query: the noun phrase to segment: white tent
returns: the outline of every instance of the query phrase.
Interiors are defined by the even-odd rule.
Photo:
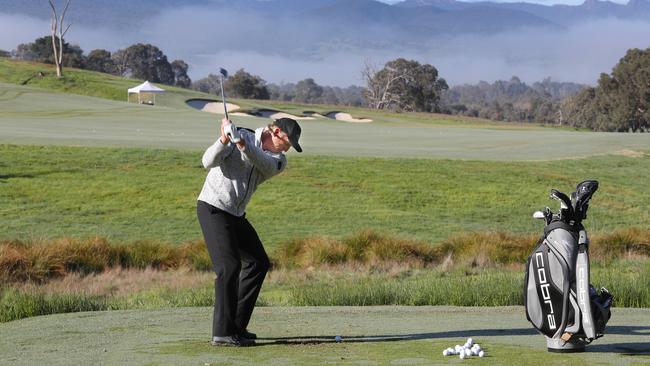
[[[147,81],[135,87],[128,89],[127,102],[130,102],[130,94],[134,93],[138,94],[138,104],[155,104],[155,94],[160,93],[164,93],[165,90],[155,86]],[[153,95],[153,100],[143,100],[140,95],[144,94],[149,94]]]

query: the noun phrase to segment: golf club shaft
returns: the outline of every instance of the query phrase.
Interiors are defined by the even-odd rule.
[[[224,81],[224,79],[222,75],[220,78],[221,80],[220,85],[221,87],[222,101],[224,108],[225,117],[229,120],[229,118],[227,108],[227,104],[224,91],[224,85],[223,87]]]

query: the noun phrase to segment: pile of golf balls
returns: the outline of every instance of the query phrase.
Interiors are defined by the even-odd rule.
[[[474,342],[472,338],[468,338],[466,343],[462,346],[457,344],[452,348],[448,348],[443,351],[443,356],[458,355],[460,359],[469,358],[473,356],[484,357],[486,354],[484,350],[482,350],[479,344]]]

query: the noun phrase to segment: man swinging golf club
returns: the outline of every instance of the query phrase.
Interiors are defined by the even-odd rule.
[[[269,259],[255,230],[245,216],[246,207],[258,185],[283,171],[288,163],[284,153],[291,147],[302,153],[299,143],[301,128],[294,119],[282,118],[254,131],[236,128],[227,117],[221,121],[221,134],[218,140],[205,151],[202,158],[203,166],[209,171],[197,201],[197,215],[216,276],[215,283],[215,301],[213,318],[212,345],[247,346],[255,345],[256,334],[248,332],[247,327],[263,282],[270,265]]]

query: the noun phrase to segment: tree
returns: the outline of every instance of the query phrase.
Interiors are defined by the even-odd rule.
[[[305,79],[300,84],[301,92],[298,91],[298,84],[288,83],[279,85],[273,84],[267,84],[271,100],[291,101],[298,102],[300,97],[302,102],[328,104],[352,106],[364,106],[364,98],[363,94],[365,89],[362,87],[353,85],[346,88],[324,86],[320,86],[311,79]],[[305,94],[309,96],[310,92],[313,97],[304,98]]]
[[[128,75],[129,71],[128,62],[127,52],[123,49],[119,49],[111,55],[111,57],[114,67],[114,75],[123,76]]]
[[[327,86],[321,87],[322,91],[320,96],[316,99],[316,103],[321,104],[331,104],[336,105],[340,103],[339,95],[343,94],[340,88],[335,88]]]
[[[295,96],[293,101],[301,103],[316,103],[323,94],[323,87],[319,86],[312,78],[308,78],[298,82],[295,87]]]
[[[281,84],[282,85],[270,84],[266,86],[269,91],[270,99],[274,100],[287,101],[293,101],[295,97],[295,84],[291,83]]]
[[[28,61],[32,61],[36,60],[38,56],[33,50],[31,46],[31,44],[19,44],[16,48],[16,49],[12,51],[12,56],[17,59],[22,60]]]
[[[50,36],[45,36],[36,39],[34,42],[18,45],[16,50],[13,53],[16,58],[23,60],[39,62],[51,64],[55,64],[55,57],[53,49],[52,40]],[[60,60],[62,66],[80,68],[84,66],[85,62],[83,55],[83,50],[77,45],[71,45],[64,41]]]
[[[216,94],[220,93],[220,77],[214,74],[209,74],[207,77],[197,80],[192,83],[192,89],[211,94]]]
[[[227,92],[230,95],[237,98],[254,99],[269,99],[269,92],[266,86],[266,81],[261,78],[261,77],[250,74],[243,69],[241,69],[225,81],[224,88]]]
[[[0,49],[0,58],[7,58],[11,57],[11,53],[8,51]]]
[[[155,46],[148,44],[139,44],[132,45],[125,49],[116,51],[112,58],[114,62],[118,75],[130,77],[170,85],[174,85],[174,74],[171,66],[163,52]]]
[[[365,96],[371,108],[380,109],[392,109],[412,111],[434,112],[439,111],[440,92],[449,88],[446,81],[439,77],[437,69],[433,66],[428,64],[421,64],[417,61],[400,58],[385,64],[384,68],[378,71],[367,62],[362,74],[367,84]]]
[[[399,104],[399,95],[393,94],[393,84],[403,76],[395,73],[395,70],[390,70],[383,69],[379,72],[376,66],[367,60],[362,71],[362,77],[366,83],[366,89],[364,93],[364,97],[366,100],[369,107],[375,109],[387,109],[394,105]]]
[[[192,82],[190,78],[187,74],[189,68],[188,64],[181,60],[174,60],[170,65],[173,73],[175,81],[174,80],[174,85],[185,88],[189,88],[191,86]]]
[[[590,128],[597,131],[648,131],[650,127],[650,48],[645,50],[635,49],[629,49],[624,57],[620,59],[610,75],[604,73],[600,76],[597,87],[585,90],[575,97],[569,99],[563,105],[563,114],[572,126]]]
[[[57,12],[53,0],[48,1],[52,11],[51,20],[51,39],[53,51],[53,57],[56,67],[57,77],[60,78],[63,74],[62,62],[64,50],[63,38],[71,26],[69,23],[63,31],[65,15],[68,9],[71,0],[67,0],[66,4],[60,18],[57,18]]]
[[[88,55],[86,59],[86,69],[92,70],[105,73],[109,73],[111,74],[115,73],[116,68],[110,52],[103,49],[96,49],[91,51]]]

